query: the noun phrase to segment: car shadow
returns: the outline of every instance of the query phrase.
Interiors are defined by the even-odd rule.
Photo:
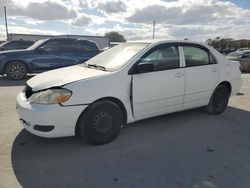
[[[249,136],[250,130],[249,126],[250,116],[250,112],[231,107],[228,107],[227,111],[221,115],[213,116],[206,113],[201,109],[197,109],[165,115],[137,122],[124,127],[117,139],[108,144],[100,146],[93,146],[87,144],[77,137],[47,139],[34,136],[23,129],[16,137],[13,143],[11,155],[12,164],[15,175],[20,184],[24,187],[125,187],[164,187],[167,185],[172,188],[177,187],[202,187],[203,180],[205,181],[208,175],[213,176],[223,174],[223,178],[226,179],[228,184],[234,185],[234,173],[241,173],[245,170],[248,170],[244,164],[246,159],[242,156],[240,161],[235,162],[230,156],[236,157],[239,155],[246,155],[243,145],[238,144],[245,142],[249,148]],[[226,187],[217,179],[214,184]],[[242,162],[242,168],[235,168],[234,164],[240,166]],[[230,150],[237,147],[237,152]],[[228,173],[224,172],[227,167]],[[231,138],[226,137],[231,134]],[[209,172],[204,173],[204,169]]]
[[[28,75],[25,79],[21,80],[12,80],[7,77],[8,76],[0,76],[0,87],[6,87],[19,86],[23,86],[25,85],[27,80],[33,77],[35,75]]]

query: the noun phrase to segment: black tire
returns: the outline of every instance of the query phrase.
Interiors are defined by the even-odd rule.
[[[8,63],[5,69],[5,73],[7,74],[8,78],[9,78],[13,80],[20,80],[25,78],[27,74],[27,67],[24,63],[16,61],[17,62],[12,62]]]
[[[211,98],[210,97],[210,101],[207,107],[207,111],[211,114],[215,114],[217,115],[222,113],[226,110],[228,103],[230,95],[230,91],[229,90],[225,85],[219,85],[214,91]]]
[[[81,115],[78,121],[78,132],[81,137],[88,142],[92,144],[99,145],[108,143],[114,140],[118,135],[120,131],[123,121],[122,113],[118,105],[110,101],[102,101],[92,104],[89,108],[88,110]]]

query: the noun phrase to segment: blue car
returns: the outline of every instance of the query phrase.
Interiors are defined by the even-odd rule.
[[[95,42],[83,39],[63,38],[50,38],[48,39],[40,40],[38,41],[27,49],[23,50],[16,50],[0,52],[0,75],[6,74],[9,78],[14,80],[18,80],[22,79],[26,77],[27,73],[38,73],[50,70],[68,66],[76,65],[88,60],[102,51]]]
[[[8,41],[0,45],[0,51],[13,50],[22,49],[26,49],[35,43],[35,41],[21,40],[11,40],[13,41]]]

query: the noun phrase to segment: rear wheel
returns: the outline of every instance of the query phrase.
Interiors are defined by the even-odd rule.
[[[26,77],[27,73],[27,68],[25,64],[21,62],[12,62],[8,63],[5,69],[5,72],[10,79],[15,80],[20,80]]]
[[[84,113],[80,116],[78,123],[78,127],[79,135],[83,138],[89,142],[93,144],[99,145],[108,143],[115,139],[118,135],[120,131],[121,127],[123,123],[122,113],[118,105],[110,101],[99,101],[101,102],[97,102],[90,106],[90,108]]]
[[[229,89],[225,86],[223,85],[219,85],[215,90],[213,94],[207,107],[207,111],[212,114],[220,114],[224,112],[225,111],[228,104],[230,93]]]

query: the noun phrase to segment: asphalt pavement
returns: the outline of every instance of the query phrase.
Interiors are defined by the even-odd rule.
[[[126,126],[116,140],[111,143],[100,146],[93,146],[85,144],[81,139],[74,137],[51,139],[41,138],[30,134],[20,126],[15,109],[15,97],[23,88],[25,81],[11,81],[0,76],[0,188],[24,187],[47,188],[53,187],[110,188],[250,188],[250,74],[241,75],[244,80],[241,92],[230,99],[229,108],[222,114],[217,116],[209,115],[202,108],[180,112],[140,121]]]

